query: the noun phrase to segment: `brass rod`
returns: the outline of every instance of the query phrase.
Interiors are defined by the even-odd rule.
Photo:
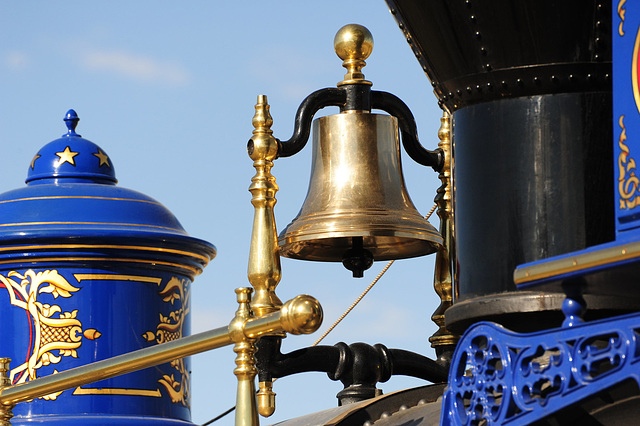
[[[234,343],[229,325],[182,338],[173,341],[142,349],[68,370],[21,384],[0,389],[0,405],[9,406],[56,392],[87,384],[150,367],[184,357],[229,345]],[[285,303],[281,310],[261,317],[247,319],[241,329],[247,338],[256,338],[267,333],[285,331],[292,334],[306,334],[316,331],[322,323],[322,307],[312,296],[302,295],[294,298]]]

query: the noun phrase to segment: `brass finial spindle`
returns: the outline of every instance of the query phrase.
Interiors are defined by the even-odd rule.
[[[234,374],[237,376],[237,391],[235,421],[235,426],[258,426],[259,424],[257,408],[255,396],[255,378],[257,374],[254,355],[256,351],[255,343],[256,339],[247,338],[243,329],[247,320],[253,316],[250,307],[252,288],[245,287],[236,289],[237,301],[239,305],[234,318],[229,325],[229,334],[232,340],[235,344],[233,349],[236,354]]]
[[[255,295],[251,307],[256,316],[261,316],[276,311],[282,306],[282,302],[274,292],[281,278],[280,258],[274,212],[274,207],[277,201],[275,195],[278,189],[275,178],[270,172],[278,151],[277,140],[273,137],[271,128],[273,121],[269,111],[269,107],[266,95],[259,95],[255,109],[255,114],[252,121],[254,128],[253,135],[248,144],[248,154],[253,161],[256,172],[249,190],[253,196],[251,201],[254,207],[254,218],[250,249],[248,271],[248,278],[255,291]],[[260,414],[266,417],[271,415],[275,410],[275,394],[272,389],[272,382],[261,382],[259,386],[258,401],[258,409]],[[284,336],[283,332],[277,334]]]
[[[452,354],[459,337],[446,329],[445,320],[445,311],[453,304],[453,297],[452,286],[454,250],[451,169],[451,121],[450,114],[444,110],[441,120],[441,126],[438,132],[439,143],[438,147],[443,150],[444,164],[439,175],[442,184],[437,191],[435,201],[438,207],[437,214],[440,219],[440,227],[439,231],[443,238],[443,246],[437,253],[436,257],[434,279],[434,289],[442,301],[430,319],[440,328],[428,339],[436,352],[439,363],[446,366],[450,364]]]
[[[365,60],[370,56],[373,48],[373,38],[371,33],[366,27],[356,24],[350,24],[341,28],[337,33],[334,39],[334,49],[336,53],[343,61],[342,66],[348,70],[342,82],[338,83],[338,86],[349,84],[361,84],[372,85],[372,83],[364,79],[364,75],[361,71],[366,64]]]
[[[11,382],[9,376],[11,358],[2,357],[0,360],[0,390],[11,385]],[[0,426],[11,426],[10,420],[13,416],[12,410],[14,405],[6,405],[0,404]]]
[[[249,141],[247,149],[256,171],[249,189],[253,196],[251,202],[254,207],[254,218],[250,249],[248,269],[248,279],[255,290],[255,295],[251,307],[256,316],[261,316],[278,310],[282,303],[275,293],[275,289],[281,278],[280,258],[274,212],[276,201],[275,195],[278,190],[275,178],[270,172],[278,151],[278,144],[270,128],[273,123],[266,95],[259,95],[255,109],[255,114],[252,121],[254,128],[252,137]]]

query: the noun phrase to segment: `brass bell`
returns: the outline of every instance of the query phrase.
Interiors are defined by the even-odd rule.
[[[438,250],[443,240],[435,228],[417,211],[406,190],[401,167],[397,118],[389,115],[375,114],[364,111],[348,111],[319,118],[313,121],[313,154],[311,177],[307,196],[298,215],[279,235],[280,255],[291,258],[320,261],[341,261],[358,277],[376,260],[402,259],[430,254]]]

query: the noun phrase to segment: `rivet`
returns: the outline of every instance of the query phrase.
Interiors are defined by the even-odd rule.
[[[452,92],[449,92],[448,95],[449,98],[453,98],[453,96],[454,96]]]
[[[554,83],[558,83],[559,81],[558,77],[554,75],[551,76],[551,81]]]
[[[475,15],[471,15],[470,17],[470,21],[475,24],[476,22],[476,17]]]
[[[572,74],[571,73],[568,77],[568,78],[570,81],[574,81],[575,80],[575,76]]]
[[[539,85],[540,83],[539,79],[538,77],[534,77],[533,80],[534,84]]]
[[[476,90],[481,91],[482,89],[480,85],[476,85]]]
[[[491,84],[490,82],[486,84],[487,88],[491,91],[493,90],[493,87],[492,82]]]
[[[405,27],[403,23],[401,22],[399,23],[398,24],[399,28],[402,30],[404,30]]]
[[[481,36],[480,32],[476,32],[475,35],[476,39],[480,40],[482,36]]]
[[[390,417],[391,415],[390,413],[385,411],[381,414],[380,418],[383,419]]]
[[[467,92],[470,93],[472,92],[472,88],[469,86],[467,86],[466,89]]]
[[[461,96],[462,94],[462,90],[460,89],[459,88],[456,92],[458,96]]]
[[[491,64],[485,64],[485,68],[487,71],[491,71],[492,69],[492,68]]]
[[[507,82],[504,80],[502,80],[501,83],[502,87],[507,87]]]
[[[390,11],[392,15],[395,15],[397,12],[395,8],[390,8]]]
[[[523,84],[520,78],[519,77],[516,81],[517,84],[521,86],[523,85]]]
[[[482,56],[486,56],[487,55],[487,51],[485,47],[481,47],[480,51]]]

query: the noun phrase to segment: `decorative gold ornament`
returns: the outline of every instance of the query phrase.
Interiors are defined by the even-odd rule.
[[[373,38],[371,33],[366,27],[356,24],[350,24],[341,28],[337,33],[334,39],[334,48],[339,58],[343,60],[342,66],[347,69],[344,79],[336,85],[340,86],[350,84],[361,84],[372,85],[372,83],[364,79],[364,75],[361,71],[366,64],[365,60],[369,57],[373,49]]]
[[[618,159],[618,168],[619,172],[618,181],[618,191],[620,196],[619,205],[619,209],[632,209],[640,205],[640,180],[636,174],[636,165],[635,160],[631,157],[629,148],[625,143],[627,138],[626,133],[626,129],[624,125],[624,114],[619,117],[619,124],[621,128],[621,132],[618,144],[619,144],[620,152]]]
[[[100,149],[99,148],[97,153],[93,153],[92,155],[96,156],[99,160],[99,167],[105,165],[110,168],[111,166],[109,162],[109,158],[107,154],[106,154]]]
[[[75,162],[74,157],[78,155],[80,153],[71,151],[69,146],[67,146],[64,151],[55,153],[59,158],[58,162],[58,166],[59,166],[65,163],[68,163],[74,166],[75,166]]]
[[[148,342],[156,341],[156,343],[160,344],[176,340],[182,338],[183,334],[185,319],[190,310],[190,291],[187,280],[172,277],[158,293],[164,302],[173,305],[175,301],[181,301],[181,306],[171,312],[166,316],[159,314],[160,321],[157,326],[155,332],[151,331],[145,332],[142,336]],[[170,364],[175,369],[181,380],[176,380],[175,375],[164,375],[158,381],[163,387],[169,395],[172,402],[181,404],[187,407],[190,407],[190,374],[184,364],[184,360],[182,358],[173,360]]]
[[[76,318],[79,311],[65,312],[57,305],[44,304],[37,300],[38,296],[43,293],[49,293],[55,298],[60,297],[69,298],[80,289],[73,286],[55,270],[48,270],[37,272],[28,269],[23,275],[15,271],[10,271],[7,277],[0,275],[0,284],[8,291],[11,305],[21,308],[28,312],[33,322],[34,336],[32,345],[28,350],[28,359],[23,363],[12,369],[9,376],[12,383],[17,384],[24,383],[37,378],[37,370],[43,366],[59,363],[63,356],[78,357],[76,350],[81,346],[82,337],[93,340],[102,336],[98,330],[92,329],[83,330],[82,323]],[[42,397],[48,400],[55,400],[61,391]],[[13,279],[17,278],[19,282]]]

